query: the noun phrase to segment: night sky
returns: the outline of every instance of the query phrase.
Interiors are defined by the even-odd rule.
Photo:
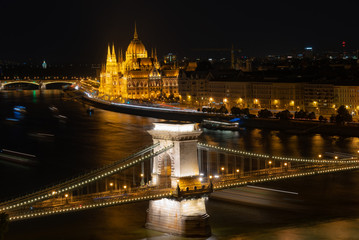
[[[253,56],[261,56],[267,54],[282,54],[302,49],[306,46],[313,46],[314,50],[334,50],[339,49],[341,41],[346,40],[348,48],[355,49],[359,48],[359,27],[358,10],[359,4],[354,1],[227,1],[204,1],[200,0],[184,1],[131,1],[109,0],[90,1],[75,0],[71,1],[0,0],[0,60],[6,60],[37,63],[44,59],[49,63],[100,63],[105,61],[107,43],[115,42],[116,48],[126,49],[133,35],[134,21],[137,23],[139,37],[145,45],[150,54],[151,47],[157,48],[159,57],[171,51],[181,57],[229,57],[229,52],[204,52],[195,49],[214,48],[230,48],[233,42],[235,47],[243,50],[242,55]]]

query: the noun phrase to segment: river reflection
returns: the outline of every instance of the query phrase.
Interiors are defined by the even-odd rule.
[[[122,114],[96,109],[91,117],[86,111],[88,107],[63,95],[57,89],[44,91],[16,91],[0,92],[0,147],[35,154],[40,164],[36,167],[26,167],[0,162],[0,197],[3,198],[28,192],[34,189],[118,160],[153,142],[147,131],[157,119]],[[212,239],[353,239],[359,236],[358,220],[359,216],[359,194],[356,190],[359,186],[358,172],[352,172],[290,180],[283,182],[267,184],[263,186],[300,193],[296,204],[301,208],[285,210],[268,207],[246,206],[212,200],[207,201],[207,210],[210,215],[213,234]],[[144,229],[145,217],[148,204],[146,202],[94,210],[13,223],[5,239],[103,239],[107,240],[122,239],[181,239],[169,235]],[[314,157],[325,152],[342,152],[355,154],[359,148],[359,139],[327,136],[323,135],[290,135],[277,131],[254,129],[247,129],[236,132],[205,130],[199,140],[212,144],[272,155],[300,157]],[[26,106],[28,112],[21,123],[10,123],[5,119],[13,115],[13,106],[20,105]],[[60,114],[67,117],[66,122],[59,122],[48,108],[52,105],[56,106]],[[50,138],[39,138],[28,133],[46,133],[55,135]]]

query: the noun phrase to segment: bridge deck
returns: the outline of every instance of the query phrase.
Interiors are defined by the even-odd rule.
[[[9,210],[10,220],[12,221],[49,215],[53,214],[57,214],[94,208],[104,207],[143,201],[153,200],[163,198],[181,198],[207,195],[211,192],[229,188],[234,188],[242,186],[264,182],[321,174],[342,171],[346,171],[358,169],[359,165],[355,164],[347,164],[325,165],[318,164],[310,166],[303,166],[296,169],[289,169],[279,168],[258,170],[253,172],[240,175],[232,174],[225,175],[212,179],[208,177],[203,179],[203,188],[196,189],[192,186],[180,189],[164,188],[142,187],[131,189],[127,191],[110,191],[101,193],[84,195],[75,198],[70,201],[62,198],[55,198],[33,204],[30,209],[29,206]]]
[[[25,206],[23,205],[33,204],[38,201],[43,201],[59,194],[74,190],[101,179],[134,166],[134,165],[158,155],[164,152],[173,147],[172,145],[159,150],[153,153],[150,153],[141,157],[139,157],[149,151],[153,150],[159,144],[155,144],[125,158],[118,161],[114,163],[75,178],[69,180],[64,182],[24,196],[0,204],[0,211],[8,211],[15,208]]]

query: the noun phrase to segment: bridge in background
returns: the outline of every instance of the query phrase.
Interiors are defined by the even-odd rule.
[[[208,195],[215,191],[258,183],[343,171],[355,170],[359,168],[359,158],[347,155],[341,157],[336,155],[329,159],[317,159],[285,157],[254,153],[212,145],[205,143],[198,143],[198,137],[201,133],[193,123],[182,123],[164,122],[155,124],[154,129],[149,131],[153,138],[153,144],[125,158],[103,167],[24,196],[0,203],[0,212],[7,212],[13,221],[102,207],[105,207],[142,201],[150,201],[149,209],[147,214],[146,227],[161,231],[174,233],[185,236],[210,236],[209,216],[206,212],[204,201]]]
[[[77,82],[77,80],[71,79],[24,79],[20,80],[16,79],[6,79],[4,80],[0,80],[0,90],[3,90],[7,88],[12,85],[26,84],[38,86],[39,89],[46,89],[46,86],[52,84],[73,84]]]

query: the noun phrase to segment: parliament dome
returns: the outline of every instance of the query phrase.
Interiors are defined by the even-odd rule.
[[[132,41],[130,43],[127,49],[126,54],[126,59],[131,58],[131,60],[133,56],[137,58],[147,58],[147,52],[144,45],[138,37],[136,26],[135,25],[134,37]]]
[[[126,54],[132,54],[136,55],[138,54],[142,54],[146,53],[146,51],[145,47],[142,42],[138,39],[133,39],[129,45],[127,49],[127,50]]]

